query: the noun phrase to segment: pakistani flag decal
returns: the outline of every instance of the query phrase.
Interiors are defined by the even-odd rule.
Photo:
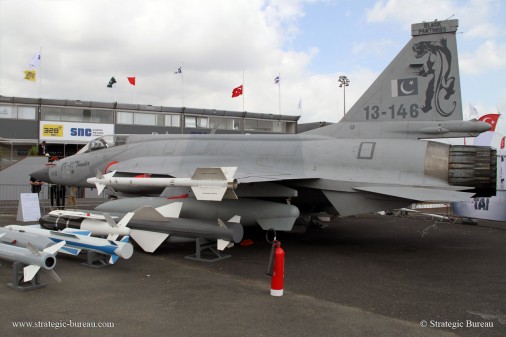
[[[393,80],[391,81],[392,93],[392,97],[409,96],[414,95],[418,95],[418,84],[416,76],[415,78],[410,78]]]

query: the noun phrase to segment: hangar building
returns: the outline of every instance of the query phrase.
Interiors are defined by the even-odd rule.
[[[37,154],[37,145],[43,141],[47,144],[47,150],[51,156],[64,157],[74,154],[85,144],[95,137],[110,134],[141,134],[164,133],[176,134],[209,133],[263,133],[267,134],[280,133],[297,134],[297,124],[300,116],[266,114],[238,111],[145,105],[88,101],[14,97],[0,96],[0,140],[2,169],[30,154]]]

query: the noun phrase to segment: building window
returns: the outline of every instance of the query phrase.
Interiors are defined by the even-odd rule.
[[[245,122],[245,130],[248,131],[272,132],[274,132],[273,123],[273,121],[269,120],[262,120],[250,119],[246,119]]]
[[[239,130],[240,128],[240,119],[236,118],[211,117],[209,119],[209,128],[215,129],[230,130]]]
[[[258,129],[258,125],[257,120],[246,119],[244,123],[244,127],[245,131],[255,131]]]
[[[133,114],[132,112],[128,112],[118,111],[117,114],[117,124],[133,124]]]
[[[165,115],[165,126],[179,127],[180,125],[180,115]]]
[[[196,117],[192,116],[185,116],[185,127],[191,128],[195,128],[197,124],[196,121]]]
[[[81,122],[107,124],[113,124],[113,112],[110,110],[92,109],[70,108],[44,107],[41,107],[41,119],[47,121],[72,122]]]
[[[36,118],[36,114],[37,110],[36,107],[26,106],[18,106],[0,105],[0,118],[10,119],[14,119],[35,120]]]
[[[198,117],[197,121],[198,125],[196,125],[200,128],[208,128],[209,126],[209,119],[205,117]]]
[[[17,114],[15,108],[17,107],[13,106],[8,106],[0,105],[0,118],[11,119],[13,119],[17,118]]]
[[[157,121],[156,114],[140,113],[135,113],[134,116],[134,124],[137,125],[146,125],[155,126],[157,125]]]

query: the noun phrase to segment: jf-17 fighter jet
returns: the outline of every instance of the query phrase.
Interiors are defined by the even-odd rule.
[[[403,207],[422,201],[464,201],[475,195],[489,196],[495,194],[496,160],[495,152],[490,147],[454,146],[422,139],[461,137],[473,137],[489,129],[491,125],[477,120],[463,121],[456,39],[458,19],[412,24],[411,39],[339,123],[294,135],[225,135],[219,134],[165,135],[118,135],[94,139],[75,155],[61,160],[32,174],[37,179],[64,185],[113,188],[116,193],[131,196],[103,204],[97,208],[102,211],[124,213],[132,211],[142,206],[158,207],[175,201],[167,198],[176,186],[196,186],[201,188],[196,198],[183,199],[181,218],[213,218],[228,219],[239,214],[243,225],[259,224],[263,229],[290,230],[300,213],[323,212],[333,215],[346,216]],[[199,184],[198,180],[204,180],[208,172],[211,180],[227,181],[219,194],[209,183]],[[214,202],[202,197],[207,186],[218,197]],[[230,178],[230,168],[234,168],[234,177]]]

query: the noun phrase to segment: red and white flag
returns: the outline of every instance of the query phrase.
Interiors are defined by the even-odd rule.
[[[243,94],[243,85],[240,85],[240,86],[233,89],[232,94],[232,98],[237,97]]]
[[[136,82],[136,77],[127,77],[128,80],[130,84],[135,86]]]
[[[479,120],[487,123],[491,125],[492,126],[490,130],[488,131],[495,131],[495,130],[499,117],[502,115],[498,114],[488,114],[479,118]]]

